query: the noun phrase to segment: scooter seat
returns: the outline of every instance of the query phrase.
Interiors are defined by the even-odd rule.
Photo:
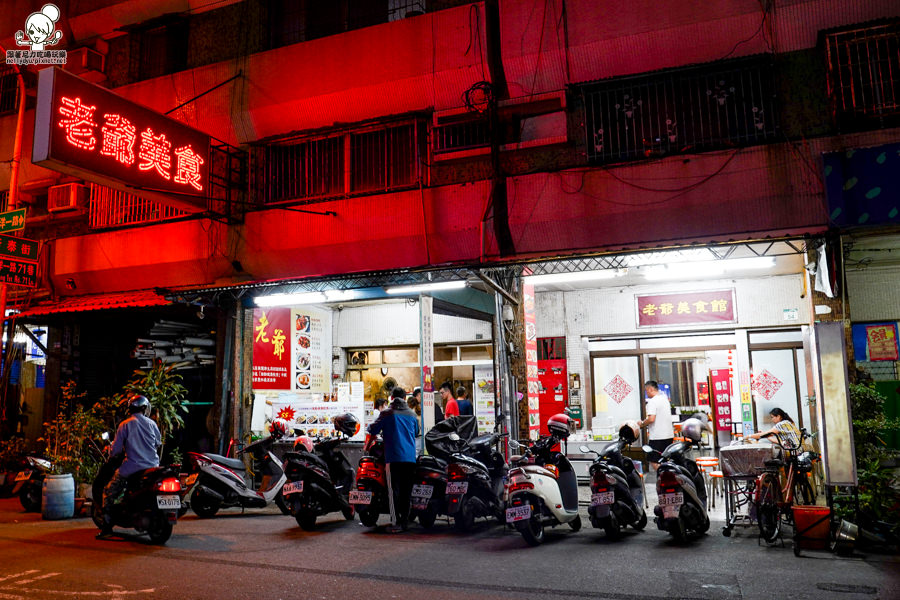
[[[216,454],[208,453],[203,455],[215,463],[233,470],[238,470],[242,471],[246,468],[244,463],[242,460],[229,458]]]

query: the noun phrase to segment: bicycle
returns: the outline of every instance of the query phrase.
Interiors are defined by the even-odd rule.
[[[816,495],[808,479],[809,475],[813,468],[813,462],[817,457],[817,453],[810,451],[801,452],[803,440],[810,438],[805,429],[801,429],[801,442],[796,446],[785,444],[779,444],[786,459],[772,459],[764,461],[765,466],[757,469],[761,471],[756,480],[755,495],[756,516],[761,537],[768,543],[772,543],[778,538],[782,518],[789,522],[792,517],[791,505],[810,505],[815,503]],[[782,469],[787,470],[782,477]]]

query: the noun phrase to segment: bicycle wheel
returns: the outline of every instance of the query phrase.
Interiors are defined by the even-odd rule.
[[[808,479],[805,474],[798,474],[793,484],[793,505],[811,505],[815,504],[815,495]]]
[[[756,501],[757,509],[757,518],[760,535],[766,542],[771,543],[777,539],[780,526],[780,511],[778,503],[780,499],[780,491],[777,478],[768,473],[763,475],[763,479],[759,485]]]

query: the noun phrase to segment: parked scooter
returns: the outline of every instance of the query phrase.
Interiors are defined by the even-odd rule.
[[[604,529],[608,538],[618,539],[624,526],[629,525],[638,530],[643,530],[648,521],[644,506],[644,486],[643,479],[630,459],[623,456],[622,451],[637,439],[639,432],[637,423],[630,421],[622,425],[619,431],[619,439],[607,445],[589,468],[591,479],[591,504],[588,510],[592,527]],[[579,449],[584,453],[597,453],[582,445]]]
[[[506,522],[513,524],[530,546],[540,545],[544,538],[544,527],[548,525],[569,524],[573,531],[578,531],[582,525],[578,509],[578,497],[577,480],[573,467],[566,457],[557,450],[560,440],[566,440],[574,428],[576,422],[566,415],[561,413],[550,417],[547,424],[550,435],[542,437],[525,448],[524,454],[511,459],[512,467],[509,472],[509,494],[506,511]],[[509,442],[513,448],[524,447],[516,442]]]
[[[447,514],[447,508],[446,487],[448,482],[448,462],[432,455],[421,455],[417,458],[417,462],[410,502],[410,521],[417,518],[422,526],[427,529],[433,526],[437,516]]]
[[[347,498],[354,481],[354,472],[347,458],[339,448],[344,438],[331,438],[317,441],[314,445],[304,436],[295,445],[295,451],[284,455],[287,481],[281,490],[292,514],[301,528],[308,531],[314,531],[317,517],[331,512],[340,511],[347,520],[353,519],[354,511]],[[360,428],[360,423],[350,412],[333,418],[335,430],[348,437],[356,435]]]
[[[23,458],[21,470],[16,474],[11,494],[18,496],[22,505],[26,512],[35,512],[41,510],[42,500],[42,488],[45,477],[51,468],[51,463],[45,459],[28,455]]]
[[[386,482],[384,442],[379,436],[373,441],[368,450],[360,459],[356,476],[355,489],[350,491],[348,499],[350,504],[354,506],[361,523],[367,527],[375,526],[380,514],[390,513],[389,505],[388,490]]]
[[[678,541],[684,541],[690,533],[703,534],[709,529],[710,521],[707,512],[707,496],[703,478],[695,462],[686,455],[694,443],[699,443],[703,426],[699,420],[691,418],[683,422],[681,428],[681,435],[691,442],[676,442],[667,447],[662,453],[653,449],[648,445],[643,447],[649,461],[659,463],[656,486],[659,504],[654,508],[655,522],[660,530],[667,531]]]
[[[201,518],[212,518],[222,507],[262,508],[274,502],[285,515],[290,513],[282,495],[282,487],[287,480],[282,463],[271,450],[274,443],[285,435],[287,430],[283,422],[275,421],[270,427],[270,436],[252,443],[243,449],[240,453],[250,453],[262,476],[262,480],[259,489],[254,489],[253,481],[242,460],[229,458],[217,454],[189,452],[189,456],[199,474],[190,497],[190,507]]]
[[[477,435],[477,422],[475,416],[456,416],[439,423],[426,434],[425,443],[429,453],[447,462],[447,481],[445,491],[446,513],[454,518],[456,529],[464,532],[472,529],[475,519],[481,517],[495,518],[502,524],[505,504],[504,491],[504,480],[508,471],[508,466],[502,455],[496,448],[497,443],[505,436],[495,432]],[[432,506],[439,511],[440,496]]]
[[[139,533],[147,533],[154,544],[163,544],[170,538],[181,505],[179,493],[181,489],[177,471],[169,467],[156,467],[136,472],[128,477],[125,491],[120,501],[112,505],[111,512],[114,526],[136,529]],[[92,485],[93,502],[92,519],[98,528],[103,529],[103,520],[101,504],[104,489],[121,464],[124,457],[120,456],[108,460],[101,466]]]

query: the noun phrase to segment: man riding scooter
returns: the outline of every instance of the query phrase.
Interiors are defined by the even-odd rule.
[[[158,450],[161,446],[161,436],[158,426],[149,416],[151,406],[149,400],[144,395],[133,395],[129,401],[128,410],[132,415],[119,425],[110,453],[111,458],[124,453],[124,460],[110,481],[104,489],[101,510],[103,517],[103,525],[96,539],[107,539],[113,535],[112,507],[117,498],[124,492],[128,476],[143,470],[159,466]]]

